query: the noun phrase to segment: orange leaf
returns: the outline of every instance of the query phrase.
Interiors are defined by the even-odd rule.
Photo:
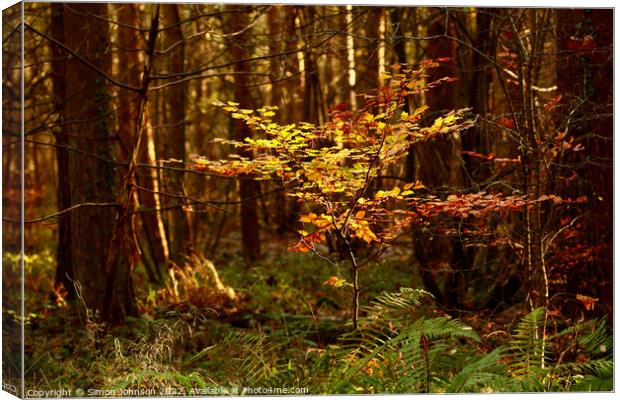
[[[584,306],[585,309],[589,311],[594,309],[594,305],[599,300],[586,295],[578,294],[577,293],[576,298],[576,299],[581,302]]]

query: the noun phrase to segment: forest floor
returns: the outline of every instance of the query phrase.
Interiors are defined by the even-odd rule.
[[[53,255],[49,250],[30,257],[27,261],[26,300],[26,388],[41,390],[71,389],[77,394],[112,396],[139,393],[126,390],[143,390],[142,394],[162,395],[339,393],[558,390],[581,388],[579,379],[589,373],[598,379],[585,390],[609,390],[608,370],[614,366],[606,361],[611,349],[611,339],[592,324],[583,329],[584,338],[595,333],[598,349],[578,340],[580,328],[547,344],[549,354],[540,354],[536,348],[541,342],[530,337],[521,353],[514,354],[515,345],[532,333],[519,330],[539,329],[540,315],[529,322],[525,306],[519,305],[493,316],[473,313],[451,318],[428,296],[406,289],[423,287],[408,254],[391,253],[380,262],[369,265],[362,275],[363,305],[368,306],[385,292],[397,294],[382,301],[378,315],[367,321],[358,335],[351,336],[350,306],[351,297],[349,288],[325,284],[332,277],[348,277],[348,266],[338,263],[330,264],[313,255],[278,251],[283,245],[273,243],[266,259],[249,267],[236,254],[224,254],[214,260],[222,282],[235,290],[236,301],[218,301],[198,273],[179,281],[178,296],[168,287],[150,289],[138,280],[137,293],[141,314],[118,326],[106,326],[88,318],[53,296],[48,283],[53,275]],[[537,358],[547,358],[555,370],[539,365]],[[567,326],[554,321],[554,333]],[[458,387],[452,384],[458,376],[464,381]],[[11,256],[5,254],[4,265],[11,265]],[[426,334],[402,338],[418,330]],[[524,368],[531,375],[529,380],[522,377]],[[11,324],[11,319],[5,314],[4,325]],[[503,381],[512,374],[519,379]]]

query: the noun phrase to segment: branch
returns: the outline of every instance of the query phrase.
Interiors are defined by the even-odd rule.
[[[152,75],[150,79],[157,80],[161,80],[191,76],[192,77],[199,77],[204,72],[211,70],[224,68],[238,64],[261,60],[266,60],[287,55],[289,55],[307,51],[319,47],[337,35],[333,34],[324,39],[316,44],[304,46],[300,48],[293,49],[277,53],[237,60],[217,65],[208,66],[192,71],[177,73],[164,73],[157,75]]]
[[[65,7],[74,14],[93,17],[121,27],[138,31],[144,33],[151,31],[151,28],[144,28],[123,23],[100,15],[80,12],[72,8],[67,4],[65,2],[64,7]],[[192,16],[184,20],[180,21],[168,26],[162,27],[157,29],[156,32],[163,32],[177,27],[184,24],[204,17],[208,17],[219,16],[224,14],[231,13],[231,11],[227,11],[223,10],[225,11],[220,11],[208,13],[203,13]]]
[[[65,214],[84,207],[118,207],[121,205],[118,203],[79,203],[81,204],[74,205],[70,207],[46,216],[38,218],[28,220],[24,220],[14,219],[3,217],[3,221],[14,223],[22,223],[27,224],[40,222],[57,217],[61,216]]]
[[[67,46],[61,42],[51,37],[46,34],[41,32],[30,25],[24,22],[24,27],[30,30],[58,46],[73,56],[78,60],[101,75],[105,79],[111,83],[125,89],[139,93],[143,91],[143,88],[131,86],[122,82],[118,81],[110,76],[105,72],[98,67],[87,60],[78,54]]]

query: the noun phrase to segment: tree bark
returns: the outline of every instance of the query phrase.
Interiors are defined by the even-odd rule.
[[[427,283],[431,280],[431,270],[437,268],[445,269],[443,276],[443,292],[440,300],[447,307],[460,307],[459,288],[463,275],[462,270],[466,269],[469,261],[464,255],[463,242],[458,238],[432,237],[428,234],[421,234],[414,237],[416,258],[420,264],[421,272]],[[445,191],[445,185],[452,189],[462,187],[459,171],[460,167],[457,161],[456,156],[460,143],[450,135],[430,140],[417,147],[417,157],[420,163],[419,174],[421,180],[430,190]],[[453,109],[458,108],[457,99],[457,85],[453,84],[443,84],[427,93],[426,98],[427,104],[433,114],[429,122]],[[429,42],[426,51],[426,58],[434,60],[441,58],[448,58],[455,63],[457,46],[455,42],[446,38],[436,38]],[[454,24],[447,16],[448,10],[437,9],[428,29],[427,36],[435,36],[442,35],[447,31],[454,36]],[[441,63],[439,67],[431,69],[429,73],[428,81],[432,82],[444,77],[454,75],[454,70],[446,63]],[[424,261],[431,258],[422,253],[436,254],[432,264]],[[442,267],[442,262],[450,268]],[[427,286],[430,290],[435,288]]]
[[[82,295],[88,308],[104,313],[106,283],[110,279],[114,280],[112,295],[115,301],[102,318],[113,320],[134,312],[135,306],[128,254],[120,253],[116,260],[115,276],[111,277],[106,266],[114,228],[113,222],[118,218],[118,209],[107,207],[85,207],[71,214],[71,254],[75,277],[82,287]],[[95,154],[105,159],[111,159],[114,152],[112,134],[110,130],[110,100],[106,80],[75,57],[66,60],[65,75],[67,98],[65,106],[68,144],[78,150]],[[107,4],[98,3],[76,4],[71,5],[71,10],[64,8],[64,33],[67,46],[104,71],[110,71],[109,36],[108,22],[94,16],[107,16]],[[96,159],[77,152],[70,152],[68,156],[68,166],[71,183],[70,193],[72,205],[84,203],[116,203],[116,189],[119,183],[113,166]]]
[[[69,166],[69,152],[65,147],[68,143],[67,129],[64,123],[65,119],[66,85],[64,71],[66,54],[58,46],[51,44],[52,62],[52,76],[55,112],[58,116],[58,126],[55,131],[57,174],[57,210],[64,210],[71,206],[71,185]],[[71,219],[69,214],[64,214],[58,218],[58,239],[56,251],[56,264],[55,285],[57,289],[61,284],[67,294],[67,299],[73,299],[75,294],[74,286],[71,281],[74,277],[71,246]],[[51,36],[61,42],[65,43],[63,7],[62,3],[51,3]]]
[[[168,87],[164,93],[167,103],[166,118],[167,128],[163,137],[163,144],[161,156],[164,160],[176,160],[185,161],[186,156],[185,152],[186,136],[185,122],[186,112],[187,82]],[[180,23],[179,7],[175,4],[163,4],[162,9],[165,26],[176,26],[166,31],[162,41],[164,50],[171,48],[170,52],[167,56],[169,73],[180,73],[184,71],[185,47],[183,34]],[[166,224],[168,228],[169,240],[170,260],[180,266],[184,265],[185,259],[191,240],[191,232],[189,226],[189,219],[184,207],[176,207],[166,212]],[[184,195],[184,173],[177,171],[165,171],[162,175],[162,186],[164,192],[176,195]],[[180,200],[164,197],[163,205],[179,205]],[[176,161],[166,163],[171,166],[183,167],[185,165]]]
[[[396,63],[408,65],[412,62],[406,53],[405,41],[403,38],[408,32],[406,23],[408,20],[403,14],[408,11],[413,14],[411,18],[414,22],[417,18],[417,9],[406,10],[397,8],[391,8],[389,14],[392,27],[393,45],[393,49]],[[409,182],[414,182],[416,178],[416,146],[412,144],[409,146],[405,162],[405,179]],[[413,114],[415,107],[413,96],[408,96],[405,100],[404,108],[409,114]]]
[[[281,60],[277,58],[273,58],[270,62],[271,72],[270,70],[271,88],[269,104],[280,109],[273,118],[274,122],[281,123],[283,110],[281,106],[283,103],[283,88],[286,82],[278,81],[284,77],[284,65]],[[282,44],[285,39],[283,35],[283,21],[281,13],[282,8],[279,6],[272,6],[268,14],[268,21],[270,41],[269,44],[269,50],[271,54],[277,54],[283,51]],[[275,192],[274,201],[276,208],[272,213],[276,216],[274,221],[277,225],[277,233],[281,235],[290,229],[289,222],[287,215],[287,196],[285,190]],[[292,97],[292,92],[287,94]]]
[[[239,194],[241,202],[240,219],[242,238],[243,255],[247,262],[256,261],[260,256],[260,241],[257,200],[260,189],[258,182],[242,176],[239,182]],[[229,21],[230,31],[234,33],[241,32],[230,39],[231,55],[233,60],[241,60],[249,58],[250,52],[247,46],[248,42],[249,32],[244,30],[249,23],[246,6],[229,6],[235,12]],[[248,75],[250,71],[250,65],[246,62],[237,62],[234,67],[234,97],[240,108],[247,109],[254,109],[248,84]],[[252,130],[241,120],[234,120],[236,140],[241,141],[252,136]],[[252,153],[244,149],[239,149],[238,154],[243,157],[253,157]]]
[[[469,93],[468,104],[472,109],[473,114],[485,117],[487,113],[487,104],[488,92],[492,78],[492,70],[487,60],[477,51],[471,51],[471,74],[464,72],[462,78],[468,86],[467,93]],[[493,59],[495,55],[491,27],[492,15],[490,9],[479,9],[476,13],[476,31],[471,35],[474,40],[472,46]],[[462,150],[485,154],[489,152],[486,142],[487,131],[485,123],[481,123],[461,134]],[[489,178],[491,171],[487,161],[482,161],[474,157],[463,157],[464,179],[471,184],[475,185]],[[467,26],[466,21],[462,24]]]
[[[123,25],[118,25],[118,41],[122,49],[119,53],[119,64],[126,67],[121,68],[119,78],[134,87],[140,86],[140,77],[142,73],[143,56],[139,49],[143,48],[145,44],[140,33],[139,8],[137,4],[123,4],[118,6],[118,19]],[[150,280],[154,283],[162,281],[161,266],[165,264],[166,258],[162,243],[157,228],[157,211],[141,213],[142,236],[146,241],[146,246],[142,246],[143,250],[148,250],[148,255],[144,253],[141,257]],[[119,123],[118,130],[121,143],[121,156],[123,160],[128,160],[131,156],[131,147],[135,141],[136,123],[139,111],[140,94],[119,89],[118,119]],[[145,191],[137,191],[139,203],[144,207],[150,209],[157,209],[153,193]],[[137,172],[136,179],[139,185],[153,190],[153,183],[150,177],[150,170],[142,170]],[[140,157],[141,162],[149,163],[145,146],[142,146]],[[130,28],[125,26],[133,26],[137,29]]]
[[[362,78],[361,92],[368,92],[376,90],[381,86],[382,79],[380,77],[382,57],[381,56],[381,48],[384,47],[382,27],[384,17],[382,7],[370,7],[367,12],[366,25],[366,34],[368,42],[366,45],[366,63],[364,63],[365,72]]]
[[[310,47],[303,53],[304,67],[304,81],[305,85],[304,98],[304,121],[319,125],[322,125],[326,120],[327,113],[320,84],[321,79],[317,59],[316,50],[313,46],[311,39],[305,41],[306,47]],[[300,14],[304,25],[303,34],[304,38],[313,38],[313,32],[315,32],[316,15],[317,9],[310,7],[305,7],[300,10]]]

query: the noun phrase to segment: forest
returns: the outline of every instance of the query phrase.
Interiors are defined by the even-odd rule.
[[[80,397],[244,395],[613,391],[613,9],[606,9],[124,3],[24,2],[6,9],[2,13],[2,320],[3,390],[26,397]]]

